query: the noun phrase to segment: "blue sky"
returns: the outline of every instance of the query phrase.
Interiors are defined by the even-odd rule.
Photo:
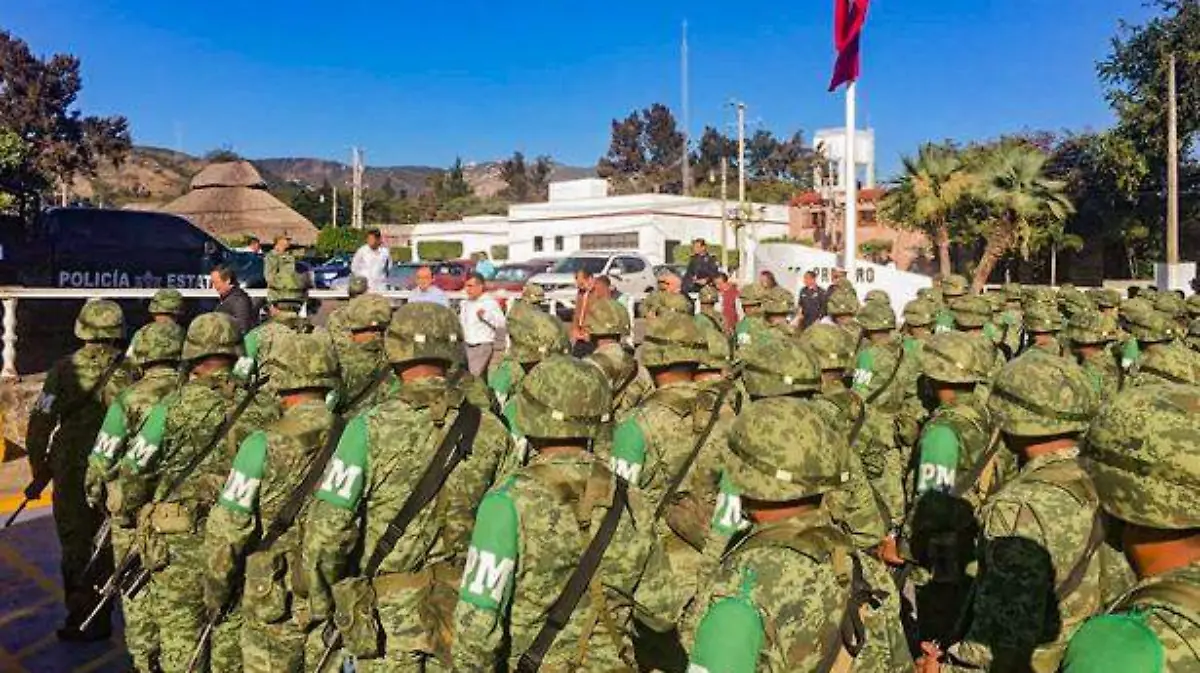
[[[833,61],[829,0],[639,1],[412,2],[232,0],[0,0],[0,26],[27,40],[40,55],[65,50],[82,58],[85,83],[81,103],[86,112],[129,116],[136,142],[200,153],[226,145],[249,157],[310,156],[346,160],[354,143],[366,148],[369,164],[449,164],[455,157],[487,161],[519,150],[588,166],[606,151],[610,119],[657,101],[680,107],[679,33],[682,20],[690,23],[692,130],[732,122],[727,100],[736,96],[749,104],[748,119],[781,134],[842,124],[842,99],[825,91]],[[1104,128],[1112,121],[1093,66],[1106,54],[1120,18],[1141,23],[1150,13],[1135,0],[873,0],[867,27],[859,104],[860,124],[875,127],[881,173],[894,171],[900,157],[925,140],[987,138],[1015,130]]]

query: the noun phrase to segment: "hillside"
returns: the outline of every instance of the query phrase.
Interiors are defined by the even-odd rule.
[[[75,196],[107,205],[123,205],[132,204],[160,205],[186,193],[190,179],[207,163],[201,158],[162,148],[135,146],[131,154],[119,168],[108,164],[101,166],[96,177],[91,179],[77,178],[71,189]],[[327,182],[348,188],[350,181],[350,167],[344,163],[314,158],[288,157],[280,158],[250,159],[270,185],[288,183],[319,187]],[[425,190],[427,179],[443,168],[426,166],[368,166],[364,172],[364,181],[367,189],[379,189],[389,182],[396,193],[418,194]],[[464,175],[477,196],[495,196],[505,185],[500,176],[500,161],[467,165]],[[556,165],[551,179],[560,180],[594,176],[594,169]]]

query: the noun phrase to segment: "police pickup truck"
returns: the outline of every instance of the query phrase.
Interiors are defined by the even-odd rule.
[[[183,218],[165,213],[89,208],[54,208],[42,212],[29,227],[7,221],[0,234],[0,284],[40,287],[84,288],[209,288],[211,271],[216,265],[227,264],[233,267],[244,287],[264,287],[263,262],[256,254],[233,251],[220,241]]]

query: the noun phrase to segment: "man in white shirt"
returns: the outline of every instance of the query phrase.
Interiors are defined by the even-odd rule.
[[[351,263],[351,274],[362,276],[367,279],[369,290],[374,292],[386,289],[385,285],[391,262],[389,249],[382,245],[380,230],[372,229],[367,232],[367,242],[357,250]]]
[[[422,266],[415,272],[415,286],[411,291],[408,299],[408,303],[432,303],[449,307],[449,300],[446,294],[441,288],[434,284],[434,275],[432,269],[427,266]]]
[[[468,369],[472,374],[481,375],[485,372],[493,354],[498,331],[506,328],[506,319],[498,303],[492,297],[484,295],[485,280],[479,273],[472,273],[467,280],[464,287],[467,298],[460,303],[460,319],[463,329],[467,351]]]

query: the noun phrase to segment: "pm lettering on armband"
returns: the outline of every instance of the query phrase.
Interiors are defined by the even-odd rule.
[[[925,463],[920,466],[919,491],[923,492],[932,491],[947,492],[951,490],[955,482],[956,473],[955,469],[932,463]]]
[[[513,559],[500,557],[491,552],[471,546],[469,550],[462,588],[467,592],[498,606],[502,599],[515,570],[515,563]]]

